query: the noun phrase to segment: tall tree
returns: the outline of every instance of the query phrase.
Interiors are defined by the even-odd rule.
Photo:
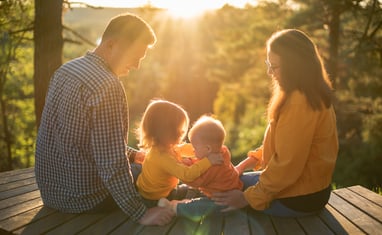
[[[50,78],[54,72],[62,63],[63,37],[62,33],[63,29],[62,22],[62,18],[63,0],[35,0],[35,14],[34,37],[35,48],[34,57],[34,80],[35,102],[36,125],[39,126],[41,116],[45,101],[45,96],[47,91]]]
[[[5,170],[12,170],[13,166],[15,149],[19,135],[17,123],[20,119],[20,114],[21,110],[17,102],[27,98],[28,94],[23,89],[23,83],[27,83],[27,78],[20,74],[18,65],[25,63],[25,55],[30,47],[30,35],[32,28],[32,6],[31,1],[17,1],[5,0],[0,3],[0,82],[0,161],[0,171]]]
[[[362,0],[338,0],[334,1],[330,0],[295,0],[299,5],[300,9],[296,13],[290,20],[289,24],[294,26],[303,26],[308,27],[308,31],[312,32],[325,29],[328,34],[327,38],[328,46],[328,54],[326,57],[327,70],[336,87],[340,82],[338,78],[339,56],[341,33],[341,18],[343,14],[351,9]]]

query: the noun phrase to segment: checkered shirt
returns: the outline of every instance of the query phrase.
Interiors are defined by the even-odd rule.
[[[93,208],[110,194],[122,210],[130,217],[135,220],[141,219],[146,210],[140,196],[135,189],[129,163],[127,159],[132,150],[127,148],[128,124],[128,109],[125,91],[120,81],[108,68],[103,60],[92,52],[88,52],[85,56],[66,63],[55,72],[50,84],[37,137],[35,160],[35,169],[36,179],[44,204],[68,213],[80,213]]]

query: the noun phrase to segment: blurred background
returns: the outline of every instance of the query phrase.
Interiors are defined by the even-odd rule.
[[[138,14],[152,26],[158,38],[156,45],[147,54],[139,70],[130,72],[129,76],[121,79],[126,89],[130,111],[130,145],[136,147],[136,138],[133,133],[144,110],[151,99],[162,98],[178,103],[184,107],[193,122],[202,114],[212,114],[222,121],[228,134],[225,144],[231,149],[234,164],[245,158],[248,151],[257,147],[261,144],[267,122],[265,113],[270,93],[270,79],[266,73],[265,56],[265,42],[277,29],[296,28],[305,31],[318,46],[335,87],[335,107],[337,115],[340,147],[333,186],[337,188],[359,184],[380,193],[382,182],[382,0],[313,0],[205,1],[148,1],[144,2],[130,1],[131,6],[121,5],[122,1],[91,1],[79,3],[54,0],[57,12],[51,15],[60,21],[61,26],[38,26],[41,1],[21,0],[1,0],[0,5],[0,171],[34,166],[34,147],[41,106],[36,100],[43,98],[53,70],[49,61],[54,61],[48,51],[44,54],[48,59],[42,64],[37,61],[36,52],[45,48],[37,43],[36,38],[48,38],[46,34],[57,29],[62,37],[44,45],[48,47],[56,43],[62,43],[59,64],[80,56],[95,47],[110,18],[120,13],[129,12]],[[48,79],[41,80],[39,74],[50,69]]]

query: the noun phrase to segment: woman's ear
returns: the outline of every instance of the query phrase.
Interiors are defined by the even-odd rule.
[[[206,145],[207,151],[209,153],[213,152],[212,151],[212,149],[211,145]]]

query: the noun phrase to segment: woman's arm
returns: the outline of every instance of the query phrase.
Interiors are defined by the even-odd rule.
[[[235,167],[236,170],[239,174],[240,175],[245,171],[250,169],[254,169],[257,170],[261,167],[262,159],[262,146],[252,151],[249,151],[247,155],[247,158],[242,161],[236,166]]]
[[[257,164],[257,159],[250,157],[248,157],[242,161],[237,165],[236,164],[235,169],[238,173],[240,175],[245,171],[251,169],[253,169]]]

